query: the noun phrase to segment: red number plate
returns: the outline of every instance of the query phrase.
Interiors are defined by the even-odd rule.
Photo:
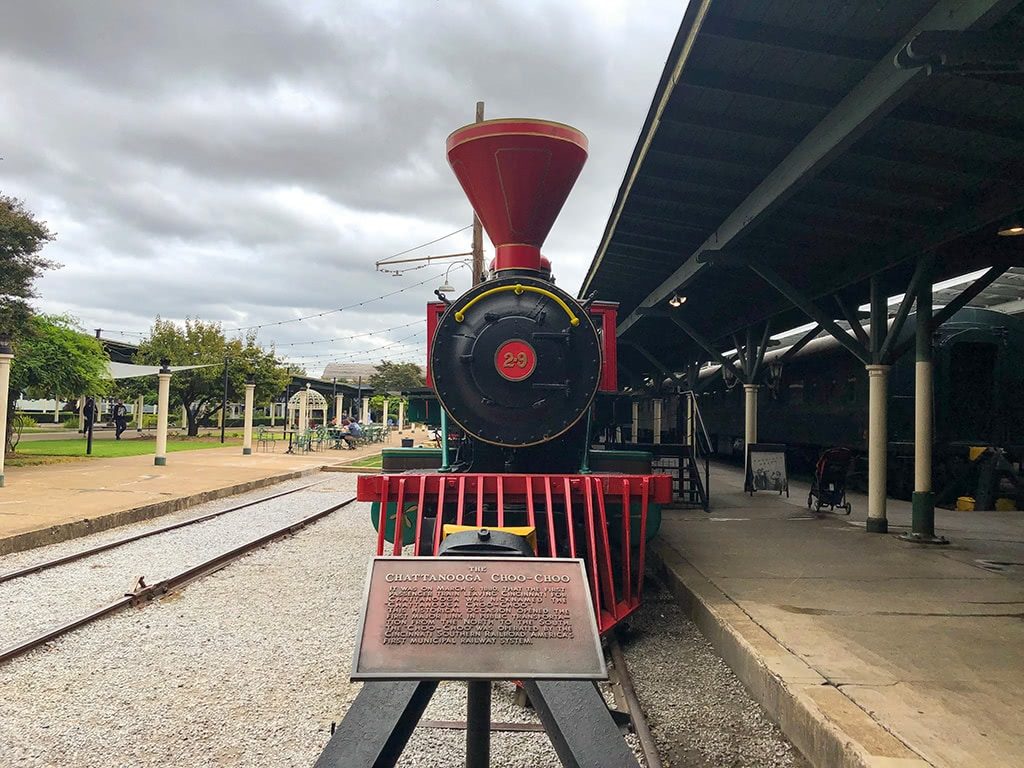
[[[537,362],[537,357],[534,349],[528,342],[518,339],[514,339],[506,342],[499,347],[495,355],[495,366],[499,374],[510,381],[520,381],[526,379],[534,372]]]

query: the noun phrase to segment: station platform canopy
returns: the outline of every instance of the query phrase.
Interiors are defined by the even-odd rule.
[[[983,270],[955,299],[967,304],[1024,257],[1024,203],[1024,4],[1018,0],[782,1],[690,0],[594,259],[579,294],[620,302],[618,331],[627,367],[635,359],[645,368],[652,357],[674,370],[734,348],[744,333],[772,334],[816,320],[847,330],[871,295],[871,281],[886,297],[906,292],[926,253],[932,283]],[[629,350],[630,343],[643,348],[645,361]],[[1010,294],[992,304],[1024,299]]]

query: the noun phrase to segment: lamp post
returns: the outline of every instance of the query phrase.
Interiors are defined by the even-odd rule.
[[[458,261],[452,263],[447,267],[442,285],[437,288],[435,292],[439,295],[446,293],[453,293],[456,289],[450,284],[449,277],[450,272],[453,268],[461,266],[472,269],[466,261]],[[474,286],[478,282],[478,278],[474,276],[473,282]]]
[[[7,431],[7,418],[11,362],[13,358],[13,352],[9,340],[6,336],[0,336],[0,487],[4,486],[5,482],[4,467],[4,461],[6,449]]]
[[[223,375],[223,385],[221,411],[221,425],[220,440],[221,444],[225,444],[225,432],[227,415],[226,410],[228,391],[228,365],[229,357],[225,356],[224,360]]]

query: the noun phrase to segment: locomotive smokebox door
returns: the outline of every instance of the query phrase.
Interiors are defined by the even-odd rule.
[[[597,391],[601,373],[600,339],[591,319],[574,298],[549,283],[525,275],[489,281],[469,291],[450,306],[438,325],[431,352],[431,367],[438,398],[451,416],[466,432],[485,442],[506,447],[522,447],[539,444],[562,434],[578,422],[589,407]]]

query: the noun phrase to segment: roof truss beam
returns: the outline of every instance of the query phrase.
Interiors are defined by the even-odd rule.
[[[677,270],[653,290],[642,303],[642,307],[656,306],[695,277],[703,266],[697,260],[698,254],[706,250],[719,250],[737,242],[768,217],[787,198],[858,139],[896,106],[910,96],[927,76],[922,70],[899,70],[894,67],[892,58],[912,36],[925,29],[940,27],[950,30],[986,28],[1017,4],[1008,0],[939,0],[932,9],[897,46],[871,69],[867,76],[842,99],[764,179]],[[640,317],[635,310],[619,324],[619,334],[625,333]],[[825,317],[826,322],[835,325],[831,318]]]
[[[704,35],[748,43],[755,43],[775,48],[856,60],[874,62],[886,53],[887,47],[876,42],[809,31],[796,31],[792,29],[718,16],[710,15],[704,23],[700,32]]]

